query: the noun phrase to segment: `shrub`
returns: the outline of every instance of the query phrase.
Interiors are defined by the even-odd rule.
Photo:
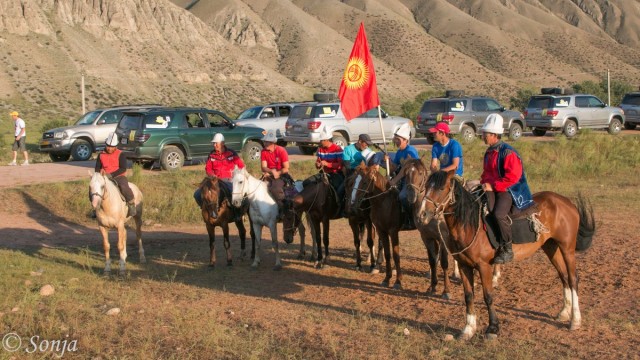
[[[40,128],[41,133],[43,133],[49,130],[56,128],[68,126],[68,122],[65,120],[60,119],[56,120],[51,120],[42,125],[41,130]]]

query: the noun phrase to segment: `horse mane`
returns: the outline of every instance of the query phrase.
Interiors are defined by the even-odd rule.
[[[442,190],[446,184],[447,181],[451,181],[452,190],[455,201],[453,205],[454,211],[454,223],[466,227],[471,227],[475,230],[479,225],[479,218],[480,204],[474,196],[464,188],[464,187],[457,179],[453,178],[450,179],[447,172],[443,171],[438,171],[431,174],[427,182],[427,188]]]

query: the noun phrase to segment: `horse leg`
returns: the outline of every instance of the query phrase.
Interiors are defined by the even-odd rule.
[[[477,320],[474,305],[474,277],[473,268],[466,265],[462,265],[460,274],[463,285],[466,308],[466,323],[460,337],[463,340],[470,340],[475,334],[477,327]]]
[[[110,246],[108,238],[108,229],[105,227],[100,226],[99,229],[102,235],[103,239],[103,247],[105,255],[105,267],[103,271],[103,272],[105,276],[109,276],[111,272],[110,248]]]
[[[378,242],[376,255],[377,267],[371,271],[372,274],[376,274],[380,272],[382,270],[382,266],[384,262],[383,260],[385,252],[384,251],[384,245],[379,232],[378,233]]]
[[[385,277],[381,284],[382,286],[389,287],[390,279],[392,274],[391,263],[390,264],[391,258],[391,252],[389,240],[389,234],[385,231],[378,231],[379,238],[382,242],[383,247],[384,251],[385,265],[386,270]]]
[[[281,256],[280,258],[279,249],[279,245],[277,239],[277,221],[273,220],[272,224],[268,227],[270,227],[271,236],[272,240],[272,245],[274,249],[276,258],[275,263],[273,270],[278,271],[282,269]]]
[[[215,245],[215,226],[207,222],[206,227],[209,239],[210,255],[209,267],[210,269],[214,269],[216,264]]]
[[[454,271],[453,278],[457,279],[461,279],[460,270],[459,271],[459,266],[458,262],[454,259]]]
[[[365,221],[365,226],[367,233],[367,245],[369,249],[369,255],[370,268],[369,270],[372,274],[376,268],[379,248],[375,246],[374,237],[374,229],[371,222],[368,220]]]
[[[300,235],[300,245],[299,252],[297,258],[298,259],[303,261],[306,254],[305,234],[301,230]],[[313,225],[309,216],[306,216],[307,224],[310,230],[312,238],[313,238],[314,228],[313,230]],[[302,221],[300,221],[299,228],[299,230],[304,229],[304,226],[302,226]],[[299,215],[294,215],[297,216]]]
[[[322,242],[320,238],[321,236],[320,228],[321,224],[320,225],[321,220],[319,219],[314,219],[314,224],[313,224],[315,236],[314,241],[314,243],[316,251],[315,257],[316,261],[314,265],[315,268],[321,268],[322,252]]]
[[[442,295],[442,298],[446,300],[450,300],[450,291],[449,291],[451,283],[448,272],[448,268],[449,264],[448,259],[448,254],[447,250],[436,241],[436,248],[439,248],[440,259],[441,267],[443,271],[443,283],[444,287]]]
[[[328,217],[323,218],[323,239],[325,254],[324,259],[322,259],[322,266],[323,266],[328,263],[329,257],[329,243],[330,225],[330,221]]]
[[[138,242],[139,250],[139,259],[140,263],[146,263],[146,259],[143,247],[142,240],[142,233],[141,229],[142,223],[142,216],[141,218],[142,210],[141,206],[140,204],[140,208],[137,212],[136,216],[134,217],[136,228],[136,237]]]
[[[501,276],[501,264],[494,264],[493,270],[492,285],[495,289],[496,288],[499,286],[499,280]]]
[[[127,235],[125,226],[124,221],[119,224],[118,229],[118,248],[120,256],[119,263],[119,276],[124,276],[126,269],[126,264],[127,252],[126,245]]]
[[[298,230],[301,244],[300,247],[300,252],[298,256],[298,259],[303,259],[305,253],[304,246],[306,234],[306,230],[305,227],[301,221],[300,221],[298,225]]]
[[[261,241],[262,229],[262,225],[256,224],[258,223],[253,223],[253,227],[255,231],[256,238],[255,243],[256,244],[254,261],[251,265],[252,269],[257,269],[260,263]]]
[[[233,260],[232,252],[230,248],[229,233],[229,227],[228,223],[223,222],[221,226],[223,231],[223,243],[225,248],[227,260],[227,266],[232,266],[233,264]]]
[[[256,235],[254,227],[255,226],[252,220],[250,212],[247,212],[248,215],[250,227],[250,234],[252,241],[251,259],[254,259],[255,257]]]
[[[423,238],[423,242],[426,248],[427,252],[430,271],[430,277],[431,281],[429,290],[427,291],[427,295],[435,295],[438,280],[437,277],[438,253],[438,247],[435,239],[427,238],[426,236],[422,236]]]
[[[556,321],[568,321],[572,319],[573,297],[572,291],[569,285],[567,269],[567,266],[562,256],[562,254],[556,242],[552,240],[548,240],[542,247],[545,253],[553,265],[556,269],[563,286],[563,307],[556,317]]]
[[[483,288],[483,297],[489,316],[489,324],[485,332],[488,339],[492,339],[496,337],[499,332],[499,322],[493,303],[493,289],[492,282],[493,270],[491,265],[487,263],[480,263],[478,265],[481,283]]]
[[[400,264],[400,254],[399,239],[399,235],[398,231],[391,232],[391,240],[393,247],[393,257],[395,265],[396,271],[396,281],[394,285],[394,289],[402,289],[402,276]]]
[[[246,258],[246,229],[242,220],[240,220],[235,222],[235,224],[238,230],[238,232],[240,239],[241,248],[240,259],[243,260]]]
[[[349,224],[352,231],[354,245],[355,249],[356,265],[356,270],[361,271],[361,252],[360,245],[361,241],[360,236],[361,234],[360,229],[360,225],[355,218],[351,217],[349,219]]]

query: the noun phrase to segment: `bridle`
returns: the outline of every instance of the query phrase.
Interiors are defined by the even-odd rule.
[[[423,174],[421,170],[420,172],[415,166],[411,166],[411,168],[405,171],[409,172],[409,176],[413,171],[418,171],[420,176],[422,174],[422,178],[419,185],[416,185],[411,182],[408,182],[408,186],[409,186],[414,189],[414,190],[416,194],[416,200],[420,198],[424,199],[426,191],[426,183],[428,179],[428,178],[427,174]]]

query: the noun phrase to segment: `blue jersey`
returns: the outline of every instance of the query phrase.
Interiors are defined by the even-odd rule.
[[[405,149],[396,151],[393,161],[393,162],[396,166],[400,166],[400,161],[408,157],[415,159],[419,159],[419,157],[417,149],[411,145],[407,145]]]
[[[459,142],[454,139],[449,139],[448,143],[444,146],[438,142],[434,142],[432,149],[432,159],[438,159],[440,163],[440,167],[441,169],[446,167],[452,165],[453,159],[457,157],[460,159],[456,172],[457,175],[462,176],[463,174],[463,155],[462,148]]]

